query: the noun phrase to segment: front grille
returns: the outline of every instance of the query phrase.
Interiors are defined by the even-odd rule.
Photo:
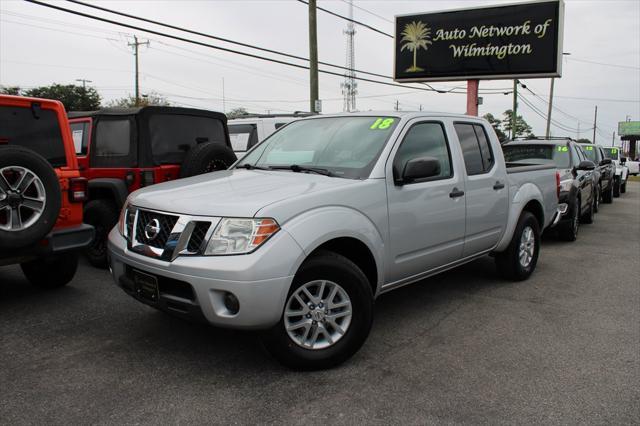
[[[163,249],[165,246],[173,228],[178,220],[178,216],[168,215],[142,210],[138,210],[138,217],[136,225],[136,232],[135,239],[140,243],[156,248]],[[145,232],[145,227],[155,220],[157,220],[160,229],[156,236],[150,235],[151,238],[148,238]]]
[[[187,251],[193,253],[198,253],[204,241],[206,234],[212,224],[209,222],[197,221],[192,233],[187,246]]]

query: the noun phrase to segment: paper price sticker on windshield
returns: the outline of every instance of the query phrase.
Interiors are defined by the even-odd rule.
[[[558,146],[557,149],[558,152],[568,152],[568,147],[564,146]]]
[[[391,118],[378,118],[370,127],[371,130],[377,130],[375,129],[383,130],[388,128],[394,123],[395,119]]]

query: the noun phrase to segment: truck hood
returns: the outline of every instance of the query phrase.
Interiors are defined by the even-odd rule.
[[[351,185],[360,181],[305,173],[297,173],[286,171],[268,171],[235,169],[206,174],[155,185],[134,192],[129,199],[133,206],[180,214],[210,216],[253,217],[258,210],[278,201],[329,189]]]

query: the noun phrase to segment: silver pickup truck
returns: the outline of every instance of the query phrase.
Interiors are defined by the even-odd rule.
[[[541,231],[555,221],[557,206],[557,178],[553,165],[507,167],[496,135],[487,121],[466,115],[393,112],[344,114],[306,118],[287,125],[256,146],[230,169],[149,187],[132,193],[122,211],[120,222],[109,235],[110,268],[117,284],[137,300],[178,316],[201,319],[216,326],[264,330],[264,345],[280,362],[297,369],[327,368],[345,361],[363,345],[371,326],[376,296],[488,254],[494,254],[499,272],[511,280],[524,280],[534,272],[539,252]]]

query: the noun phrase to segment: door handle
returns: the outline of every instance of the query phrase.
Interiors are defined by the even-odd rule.
[[[496,181],[495,185],[493,187],[494,190],[499,190],[504,188],[505,186],[505,184],[500,182],[501,181]]]
[[[458,188],[453,188],[452,192],[449,194],[450,198],[455,198],[464,196],[464,191],[458,190]]]

